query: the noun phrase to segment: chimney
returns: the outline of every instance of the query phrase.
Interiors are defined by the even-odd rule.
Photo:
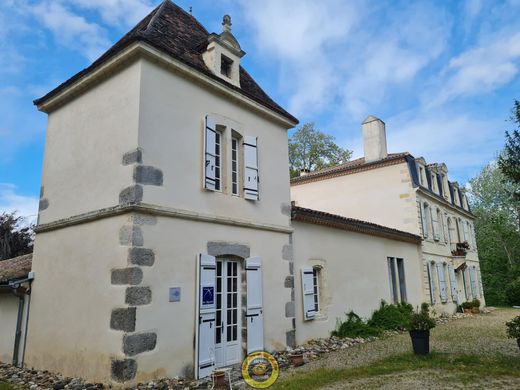
[[[306,176],[310,174],[310,169],[300,169],[300,175],[301,177]]]
[[[387,148],[385,124],[383,121],[376,117],[370,115],[362,122],[363,140],[365,162],[377,161],[387,157]]]

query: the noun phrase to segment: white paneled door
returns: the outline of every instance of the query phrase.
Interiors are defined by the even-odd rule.
[[[241,362],[240,317],[241,319],[240,294],[240,262],[235,260],[221,259],[217,259],[216,266],[216,322],[215,333],[215,358],[217,367],[222,367]]]

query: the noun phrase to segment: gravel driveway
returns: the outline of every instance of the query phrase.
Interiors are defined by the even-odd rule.
[[[452,320],[448,323],[439,325],[431,331],[431,350],[438,352],[474,354],[480,355],[493,354],[502,354],[516,359],[520,358],[520,354],[515,340],[506,338],[504,323],[516,315],[520,315],[520,310],[510,309],[498,309],[486,314],[475,315],[470,318]],[[357,345],[347,349],[331,353],[322,359],[310,362],[299,368],[293,368],[283,373],[282,377],[292,373],[307,372],[317,368],[340,368],[364,366],[381,359],[411,351],[411,341],[407,333],[367,343]],[[338,383],[323,389],[362,388],[406,389],[431,388],[464,388],[450,381],[450,374],[433,370],[421,371],[421,380],[415,371],[403,372],[393,375],[389,375]],[[513,379],[514,384],[509,380],[499,381],[482,379],[482,385],[473,388],[520,388],[520,372],[518,380]]]

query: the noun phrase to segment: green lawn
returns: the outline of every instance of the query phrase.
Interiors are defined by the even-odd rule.
[[[0,381],[0,390],[18,390],[18,388],[10,384],[3,382]]]
[[[282,372],[273,389],[295,389],[300,390],[321,388],[325,390],[354,389],[423,389],[464,389],[469,387],[483,389],[505,389],[520,388],[520,352],[515,340],[506,338],[505,322],[520,314],[520,310],[501,308],[490,313],[451,321],[447,324],[438,326],[432,330],[430,340],[431,355],[424,357],[417,357],[411,353],[411,342],[408,334],[397,335],[362,344],[343,350],[331,353],[321,359],[309,362],[301,367]]]
[[[303,374],[291,375],[276,383],[273,389],[301,390],[314,389],[341,381],[354,381],[360,379],[404,372],[412,372],[416,371],[415,375],[419,375],[426,370],[442,370],[451,380],[455,380],[464,384],[472,383],[476,377],[498,378],[505,377],[514,378],[520,376],[520,359],[513,359],[501,355],[489,356],[468,355],[458,354],[453,355],[442,353],[433,353],[424,357],[418,357],[411,354],[406,354],[387,358],[364,367],[337,369],[330,369],[322,368]]]

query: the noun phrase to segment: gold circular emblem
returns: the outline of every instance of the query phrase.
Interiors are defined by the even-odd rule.
[[[278,377],[279,373],[279,368],[276,359],[271,354],[261,351],[259,352],[254,352],[250,354],[243,360],[242,367],[242,376],[248,385],[254,388],[267,388],[274,384]]]

